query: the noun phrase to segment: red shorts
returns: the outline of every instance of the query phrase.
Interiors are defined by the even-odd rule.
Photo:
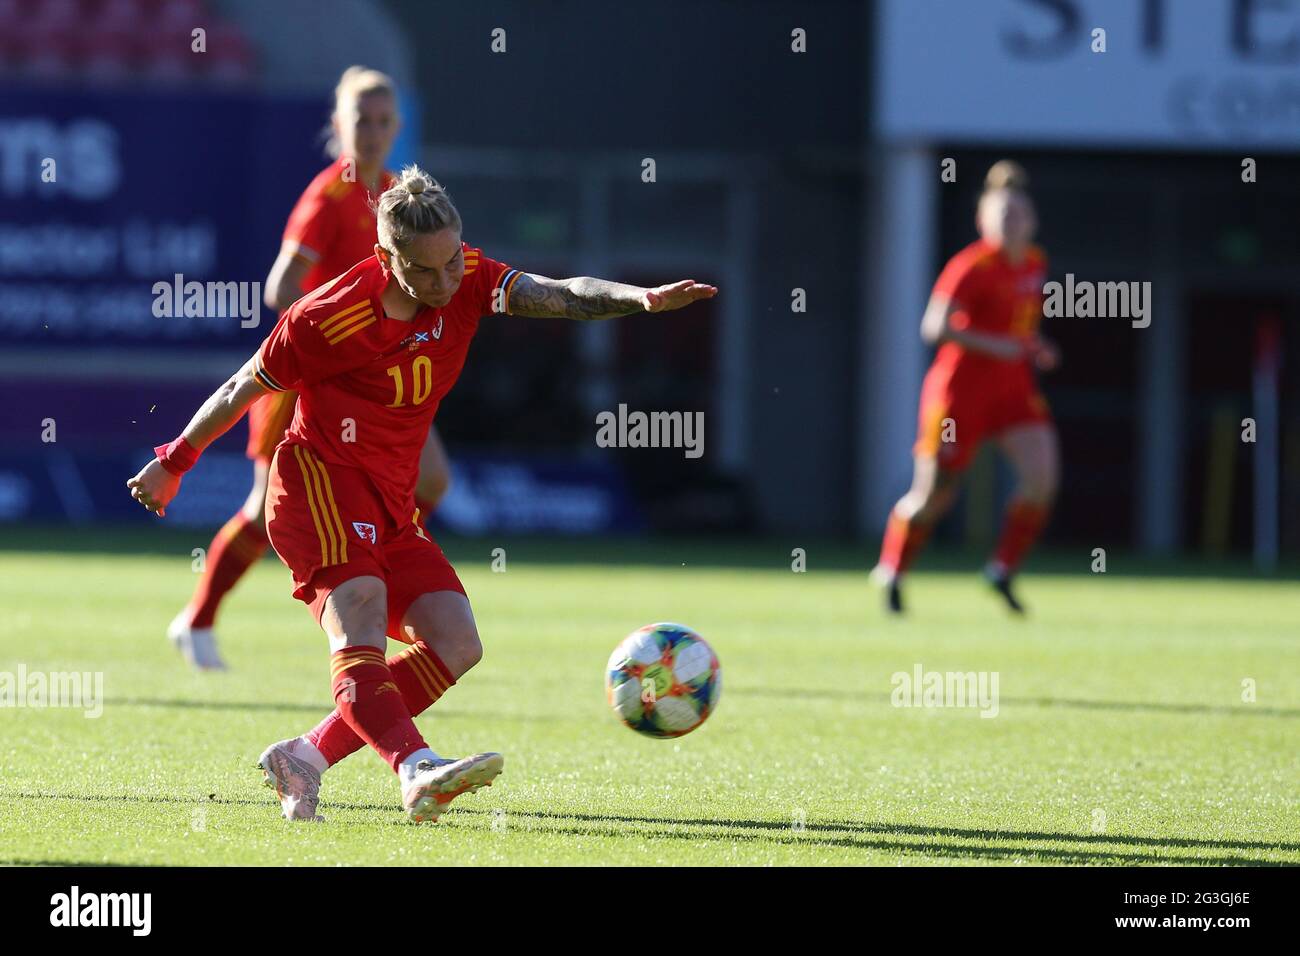
[[[969,375],[940,366],[933,366],[925,377],[922,389],[914,454],[919,457],[935,457],[941,469],[958,472],[968,466],[984,441],[1018,425],[1052,422],[1050,410],[1038,389],[1032,373],[1023,366],[1007,364],[1006,369],[994,374]]]
[[[248,410],[249,438],[246,451],[247,458],[268,462],[293,419],[297,396],[297,392],[287,391],[276,393],[269,393],[256,401]]]
[[[292,572],[295,597],[309,605],[318,624],[330,591],[348,579],[369,574],[383,579],[387,585],[388,637],[407,642],[400,625],[409,606],[422,594],[440,591],[466,592],[441,549],[417,522],[413,512],[412,521],[396,526],[363,470],[325,462],[305,445],[290,443],[278,448],[271,465],[266,503],[267,531],[273,548]]]

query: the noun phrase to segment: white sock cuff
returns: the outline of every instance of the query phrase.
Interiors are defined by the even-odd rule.
[[[297,745],[294,749],[295,755],[309,764],[320,774],[324,774],[331,765],[319,750],[305,735],[297,739]]]
[[[416,773],[417,765],[422,761],[428,760],[436,763],[441,759],[438,754],[426,747],[413,752],[400,762],[398,769],[399,776],[403,782],[409,781]]]

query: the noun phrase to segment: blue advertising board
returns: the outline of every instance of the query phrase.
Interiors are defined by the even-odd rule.
[[[328,102],[318,98],[279,98],[237,93],[94,93],[0,89],[0,346],[156,346],[191,348],[252,346],[270,329],[275,316],[259,314],[252,323],[249,285],[242,291],[247,308],[235,315],[157,315],[155,287],[178,282],[262,283],[274,259],[287,215],[307,182],[326,164],[319,135],[328,114]]]

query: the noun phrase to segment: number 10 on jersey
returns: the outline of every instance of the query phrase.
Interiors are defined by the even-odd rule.
[[[420,355],[415,358],[411,366],[412,387],[411,404],[418,405],[427,400],[432,390],[432,363],[428,356]],[[395,399],[385,407],[391,408],[403,407],[406,403],[404,399],[405,392],[402,365],[387,368],[387,373],[393,380],[395,388]]]

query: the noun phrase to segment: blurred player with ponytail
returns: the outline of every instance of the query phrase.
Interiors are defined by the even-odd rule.
[[[903,610],[901,582],[937,522],[955,501],[961,476],[985,440],[994,440],[1015,468],[1017,484],[1005,514],[999,541],[984,570],[988,581],[1015,613],[1024,610],[1012,590],[1013,577],[1047,520],[1059,480],[1058,435],[1037,384],[1035,370],[1049,371],[1059,363],[1059,351],[1039,335],[1047,257],[1032,241],[1037,225],[1026,174],[1018,164],[1004,159],[989,169],[975,219],[981,238],[956,254],[940,273],[921,324],[922,338],[939,349],[922,385],[912,487],[891,510],[873,579],[885,589],[887,608],[895,614]]]

